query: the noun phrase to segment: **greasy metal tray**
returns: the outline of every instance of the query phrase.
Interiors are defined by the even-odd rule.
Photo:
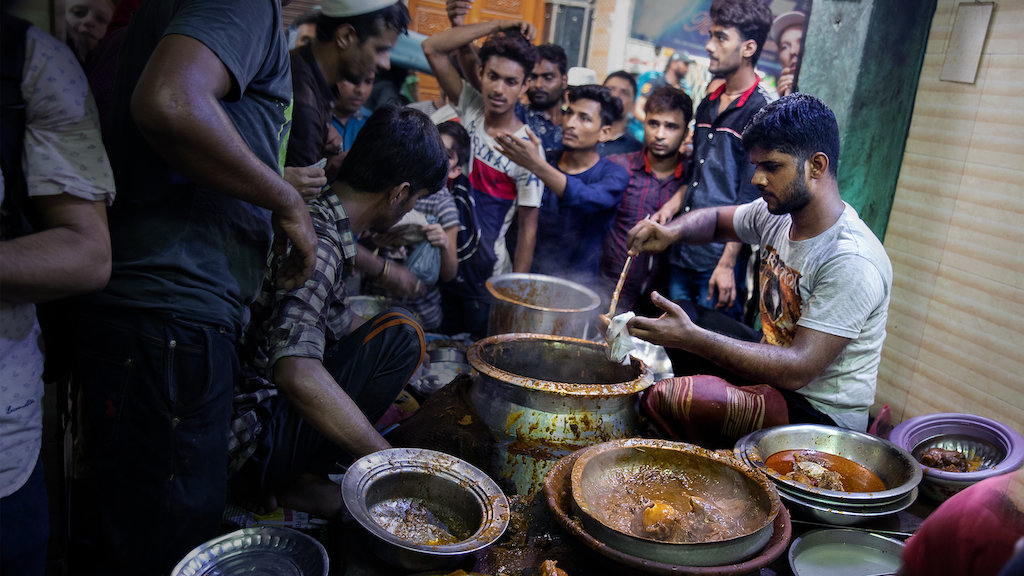
[[[265,526],[242,529],[210,540],[191,551],[173,570],[171,576],[225,576],[239,574],[250,576],[328,576],[329,562],[327,553],[322,544],[310,536],[289,528]]]

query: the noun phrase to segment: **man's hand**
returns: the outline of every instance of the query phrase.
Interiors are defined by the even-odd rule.
[[[736,298],[737,290],[736,292],[734,269],[723,266],[716,266],[709,280],[708,289],[708,297],[709,301],[714,299],[717,293],[717,300],[716,309],[729,309],[733,304]]]
[[[794,78],[794,74],[792,68],[783,68],[777,82],[777,92],[780,97],[790,94],[793,90]]]
[[[631,335],[657,345],[676,348],[685,349],[685,344],[689,339],[689,335],[697,328],[683,309],[671,301],[665,298],[655,291],[651,295],[652,302],[664,312],[659,318],[652,318],[636,316],[627,323],[627,327]]]
[[[643,252],[661,252],[674,242],[666,227],[646,218],[637,223],[629,232],[627,238],[628,252],[630,256],[636,256]]]
[[[321,190],[327,183],[327,179],[323,168],[320,168],[315,164],[307,167],[285,167],[283,173],[284,179],[297,190],[304,200],[308,201],[318,196]]]
[[[542,145],[539,139],[528,126],[526,130],[528,140],[521,139],[511,134],[505,133],[498,134],[495,139],[498,145],[499,151],[513,162],[522,167],[534,173],[540,164],[546,164],[546,159],[541,155]]]
[[[311,275],[315,265],[317,239],[310,216],[301,197],[297,197],[285,210],[275,211],[272,215],[272,222],[274,233],[273,252],[278,255],[287,255],[278,272],[276,284],[279,289],[292,290],[302,285]]]
[[[448,234],[439,223],[434,223],[422,227],[422,230],[428,242],[433,246],[441,248],[443,250],[448,248]]]
[[[465,19],[473,5],[472,0],[447,0],[446,5],[446,11],[452,27],[461,26],[465,24]]]
[[[523,20],[519,21],[513,21],[511,26],[507,28],[518,28],[521,35],[527,40],[532,43],[536,37],[537,33],[537,29],[532,23]]]

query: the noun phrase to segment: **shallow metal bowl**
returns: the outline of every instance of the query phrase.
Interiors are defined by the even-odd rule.
[[[897,445],[911,452],[916,462],[926,450],[935,447],[959,451],[969,458],[977,456],[981,461],[981,468],[974,472],[951,472],[920,465],[924,475],[922,491],[926,496],[941,502],[963,489],[982,480],[1014,471],[1024,463],[1024,436],[1005,424],[976,415],[959,413],[938,413],[911,418],[895,426],[889,437]]]
[[[504,533],[510,519],[508,501],[495,482],[480,470],[460,459],[443,453],[425,449],[395,448],[374,453],[359,459],[346,472],[342,486],[342,494],[348,511],[371,534],[370,546],[382,560],[400,568],[423,570],[455,566],[466,555],[490,545]],[[435,545],[404,540],[383,527],[371,511],[377,504],[411,498],[426,507],[435,517],[445,522],[461,540],[453,544]]]
[[[212,539],[195,548],[179,562],[170,576],[215,576],[225,574],[245,574],[255,576],[327,576],[329,572],[329,558],[323,545],[310,536],[289,528],[268,526],[241,529]]]
[[[691,566],[711,566],[736,563],[753,556],[761,550],[772,536],[773,523],[781,505],[777,491],[764,477],[748,469],[732,457],[684,443],[652,439],[630,438],[602,443],[583,450],[573,467],[571,481],[573,501],[588,532],[607,545],[626,553],[658,562]],[[751,530],[736,537],[698,542],[670,542],[639,536],[623,527],[629,524],[629,512],[620,506],[609,504],[608,495],[613,492],[621,493],[621,478],[637,477],[651,470],[665,472],[667,478],[685,480],[695,495],[707,497],[704,490],[714,491],[722,501],[727,499],[746,503],[731,519],[748,522]],[[651,494],[665,493],[664,486],[652,487]]]
[[[355,314],[365,319],[369,319],[383,312],[387,311],[391,304],[391,300],[385,296],[373,295],[351,295],[346,298],[345,305],[351,309]]]
[[[922,476],[920,467],[908,451],[888,441],[868,434],[831,426],[807,424],[798,424],[767,428],[750,433],[737,442],[735,450],[749,465],[770,477],[777,485],[785,487],[791,492],[825,500],[841,506],[876,505],[893,502],[903,499],[920,483]],[[800,449],[816,450],[845,458],[864,466],[879,477],[888,489],[876,492],[853,492],[829,490],[810,486],[786,479],[765,465],[765,459],[780,451]]]
[[[794,539],[788,555],[789,564],[795,576],[844,576],[870,574],[892,574],[897,572],[900,567],[900,560],[904,546],[902,542],[865,531],[844,529],[827,529],[810,531]]]

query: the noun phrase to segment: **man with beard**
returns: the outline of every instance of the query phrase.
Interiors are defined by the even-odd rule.
[[[749,183],[754,169],[749,165],[740,137],[743,129],[756,112],[777,96],[759,81],[755,68],[772,22],[770,10],[764,0],[715,0],[710,7],[710,38],[706,45],[710,61],[709,69],[712,74],[724,79],[724,83],[705,97],[696,110],[692,172],[687,186],[681,189],[652,219],[664,224],[680,213],[698,208],[742,204],[757,198],[757,189]],[[737,295],[744,281],[748,249],[737,243],[711,243],[706,245],[675,247],[670,254],[669,297],[674,301],[690,301],[699,306],[723,311],[735,319],[741,318],[743,294]]]
[[[309,167],[324,158],[328,159],[325,169],[326,180],[333,181],[341,164],[341,148],[337,142],[329,143],[329,135],[332,119],[332,107],[338,84],[343,79],[357,85],[376,71],[390,69],[389,53],[400,34],[405,34],[411,17],[404,3],[390,0],[325,0],[316,22],[316,36],[312,42],[294,49],[290,55],[294,94],[293,99],[292,126],[285,161],[287,167]]]
[[[440,191],[448,171],[448,157],[437,130],[423,113],[389,104],[373,114],[360,132],[332,189],[308,204],[318,239],[313,279],[291,290],[278,289],[273,280],[282,261],[276,257],[268,268],[263,288],[252,308],[252,318],[240,352],[247,369],[235,392],[235,411],[229,443],[232,471],[240,470],[233,482],[240,495],[271,509],[283,505],[330,519],[342,508],[340,489],[326,477],[336,462],[346,458],[357,458],[391,446],[373,427],[405,385],[425,353],[423,330],[407,311],[395,308],[368,319],[358,318],[346,304],[346,278],[352,274],[356,251],[354,237],[365,231],[386,232],[421,199]]]
[[[509,159],[537,175],[546,184],[540,211],[535,255],[532,272],[565,278],[590,286],[597,280],[601,246],[630,177],[623,168],[598,154],[597,144],[609,138],[612,124],[621,114],[621,104],[607,88],[593,84],[569,88],[569,103],[562,117],[562,150],[547,152],[547,159],[540,153],[538,136],[528,129],[529,141],[523,141],[509,134],[498,135],[497,139],[500,149]]]
[[[760,427],[791,422],[815,422],[865,431],[874,395],[892,282],[892,267],[883,247],[853,208],[842,200],[837,183],[839,132],[833,112],[817,98],[797,93],[767,105],[753,119],[741,137],[755,171],[751,181],[762,197],[746,205],[695,209],[666,225],[642,221],[628,235],[631,254],[662,250],[677,242],[697,244],[713,241],[737,241],[761,245],[761,318],[765,333],[761,343],[736,340],[696,326],[679,306],[656,293],[652,300],[665,313],[659,318],[634,318],[627,324],[631,334],[656,344],[683,349],[708,359],[741,379],[766,385],[738,388],[719,378],[704,376],[668,379],[659,383],[645,399],[645,407],[663,426],[692,433],[710,429],[732,439]]]
[[[680,147],[688,132],[688,125],[692,117],[692,101],[683,91],[664,85],[652,91],[645,105],[644,148],[639,151],[609,158],[625,168],[629,175],[629,182],[604,242],[600,266],[600,292],[610,294],[615,287],[627,256],[627,234],[633,226],[657,211],[685,184],[685,169]],[[637,259],[631,264],[618,301],[618,310],[630,311],[639,298],[662,280],[663,258],[659,255]]]
[[[566,89],[568,84],[567,67],[567,56],[562,46],[548,43],[537,46],[538,60],[527,78],[527,93],[529,107],[517,102],[515,112],[517,117],[537,135],[545,151],[556,151],[562,149],[562,117]]]

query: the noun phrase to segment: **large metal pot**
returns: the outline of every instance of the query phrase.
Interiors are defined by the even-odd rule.
[[[639,393],[653,384],[651,373],[642,361],[632,358],[628,366],[607,359],[607,344],[566,337],[535,334],[502,334],[477,341],[468,351],[469,362],[478,373],[470,387],[470,400],[495,437],[496,445],[492,472],[501,480],[507,481],[518,494],[532,494],[541,488],[544,476],[558,459],[580,448],[609,440],[637,435],[639,425],[635,404]]]
[[[582,285],[556,277],[537,274],[511,273],[491,277],[485,284],[493,297],[488,320],[488,335],[512,333],[526,333],[558,335],[586,338],[600,301],[596,293]]]

